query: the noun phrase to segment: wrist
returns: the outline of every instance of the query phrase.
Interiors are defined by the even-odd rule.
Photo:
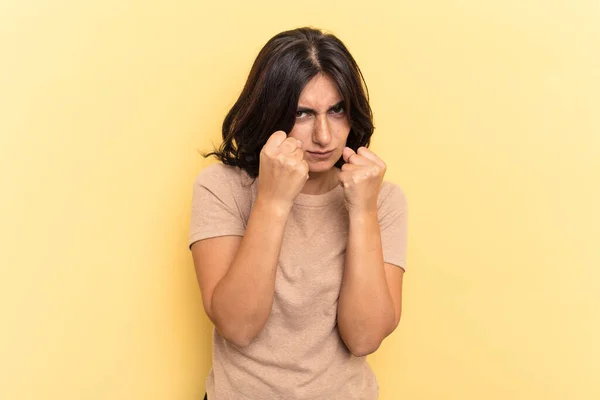
[[[262,197],[258,195],[255,201],[254,208],[271,215],[277,217],[281,217],[286,218],[291,210],[293,204],[285,202],[277,201],[270,199]]]
[[[354,207],[349,209],[349,215],[350,219],[364,219],[373,218],[373,217],[377,218],[378,214],[377,206],[368,206],[366,207]]]

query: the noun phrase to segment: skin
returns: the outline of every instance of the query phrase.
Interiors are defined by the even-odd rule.
[[[315,194],[324,193],[330,190],[338,184],[337,175],[341,171],[333,165],[341,157],[350,131],[349,121],[341,104],[342,99],[334,83],[329,77],[322,75],[316,75],[305,87],[299,99],[295,125],[288,136],[300,140],[305,160],[308,164],[309,170],[309,177],[301,192],[307,194]],[[311,156],[311,152],[323,152],[333,150],[333,154],[326,160],[320,160]]]
[[[296,123],[289,135],[281,131],[273,133],[261,151],[258,184],[258,193],[244,236],[227,236],[198,241],[192,245],[192,253],[206,313],[222,336],[239,347],[247,346],[259,334],[267,320],[273,303],[276,269],[286,221],[295,199],[299,193],[322,194],[341,184],[350,221],[346,260],[338,304],[337,316],[339,333],[350,352],[356,356],[364,356],[375,351],[386,336],[393,332],[400,321],[403,269],[383,262],[380,230],[377,212],[378,194],[387,166],[375,153],[365,147],[359,148],[356,153],[345,145],[350,129],[349,122],[341,103],[342,99],[333,81],[325,75],[318,75],[307,84],[299,99]],[[313,157],[312,152],[330,151],[331,155],[324,160]],[[334,165],[341,156],[347,163],[340,169]]]

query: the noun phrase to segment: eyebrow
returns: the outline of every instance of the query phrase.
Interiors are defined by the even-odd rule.
[[[305,112],[309,113],[316,114],[316,111],[313,109],[306,107],[298,107],[297,110],[297,112]],[[342,100],[337,103],[329,107],[327,111],[330,111],[334,109],[344,105],[344,101]]]

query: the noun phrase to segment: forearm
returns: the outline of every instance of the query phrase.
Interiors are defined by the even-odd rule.
[[[278,260],[289,210],[276,207],[257,199],[250,216],[245,234],[234,259],[227,273],[217,285],[212,295],[211,308],[215,325],[223,336],[240,347],[246,346],[259,334],[267,320],[272,307],[275,281]]]
[[[374,210],[352,213],[350,215],[349,233],[346,254],[345,266],[338,306],[338,328],[340,335],[348,348],[354,355],[361,356],[374,352],[379,346],[384,338],[393,331],[395,318],[394,305],[387,285],[382,250],[380,229],[376,209]]]

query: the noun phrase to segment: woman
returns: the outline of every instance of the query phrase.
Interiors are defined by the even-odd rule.
[[[208,400],[377,399],[378,382],[365,360],[397,326],[400,318],[402,281],[406,258],[407,205],[401,187],[383,180],[386,164],[367,147],[373,132],[372,116],[362,75],[354,59],[339,38],[309,27],[280,33],[269,40],[256,59],[242,93],[223,122],[223,145],[212,154],[222,162],[209,166],[198,175],[194,186],[190,244],[205,311],[215,326],[213,337],[213,366],[206,382]]]

